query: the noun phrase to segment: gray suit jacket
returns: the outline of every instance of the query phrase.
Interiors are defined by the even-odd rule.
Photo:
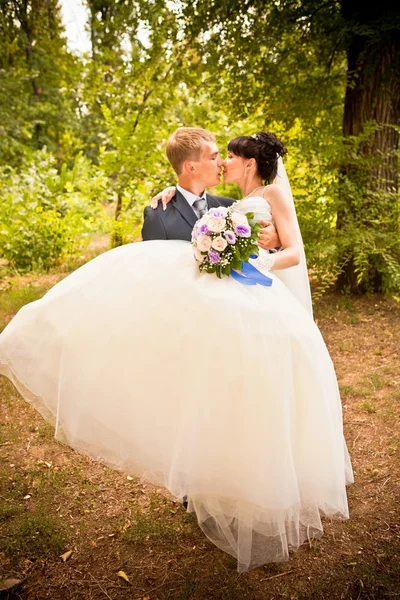
[[[166,211],[163,210],[161,201],[155,210],[149,206],[144,209],[144,221],[142,231],[142,237],[143,241],[162,239],[167,240],[175,239],[191,241],[191,235],[194,225],[198,219],[194,211],[188,203],[184,196],[177,190],[174,198],[168,203]],[[232,198],[215,196],[211,195],[207,193],[207,198],[208,208],[214,208],[220,206],[229,206],[235,202]]]

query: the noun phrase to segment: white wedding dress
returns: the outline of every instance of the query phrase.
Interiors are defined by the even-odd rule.
[[[141,476],[163,486],[181,500],[186,495],[202,529],[212,542],[237,558],[239,572],[268,562],[288,559],[288,551],[322,532],[321,515],[348,518],[348,509],[345,486],[352,481],[352,471],[343,435],[341,405],[334,368],[320,333],[311,316],[274,273],[272,287],[245,286],[231,278],[200,273],[188,241],[153,241],[126,245],[104,253],[59,282],[42,299],[24,306],[0,335],[0,372],[10,378],[23,396],[54,426],[56,438],[110,465]],[[243,212],[254,210],[258,219],[271,217],[265,199],[252,197],[237,204]],[[252,263],[262,268],[262,255]]]

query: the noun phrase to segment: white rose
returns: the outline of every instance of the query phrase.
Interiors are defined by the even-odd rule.
[[[195,259],[199,262],[203,262],[205,256],[201,254],[201,253],[197,247],[195,247],[193,248]]]
[[[221,252],[227,247],[227,242],[223,237],[219,236],[212,241],[212,248],[213,248],[218,251]]]
[[[200,235],[199,235],[196,241],[196,243],[197,247],[200,252],[207,252],[210,250],[211,246],[211,238],[206,235],[202,234]]]
[[[222,232],[225,228],[226,224],[226,222],[225,218],[223,218],[211,217],[207,223],[208,227],[211,232],[218,233]]]
[[[237,225],[248,225],[248,221],[246,216],[240,213],[236,212],[232,212],[232,213],[231,217],[234,224]]]
[[[226,214],[227,216],[228,208],[223,206],[220,206],[215,209],[212,209],[219,213],[223,215],[225,218]]]

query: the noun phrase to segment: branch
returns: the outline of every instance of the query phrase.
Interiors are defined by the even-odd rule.
[[[139,108],[138,112],[133,128],[133,132],[135,131],[138,125],[140,117],[144,110],[148,99],[153,92],[155,88],[148,90],[144,93],[141,107]]]
[[[133,131],[135,131],[138,125],[140,118],[140,117],[144,110],[148,99],[153,92],[154,88],[151,89],[146,91],[145,92],[143,96],[142,104],[138,111],[138,113],[133,127]],[[173,68],[174,64],[172,61],[171,64],[168,69],[164,76],[164,79],[167,79],[171,72]]]

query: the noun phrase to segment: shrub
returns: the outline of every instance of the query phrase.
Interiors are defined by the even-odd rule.
[[[87,241],[90,233],[106,227],[107,221],[101,202],[107,199],[107,186],[106,179],[82,154],[76,157],[73,166],[69,169],[64,165],[59,173],[55,167],[54,158],[45,151],[39,151],[18,170],[10,167],[0,167],[0,256],[9,261],[10,265],[21,271],[36,269],[47,270],[58,263],[65,257],[80,251]]]

